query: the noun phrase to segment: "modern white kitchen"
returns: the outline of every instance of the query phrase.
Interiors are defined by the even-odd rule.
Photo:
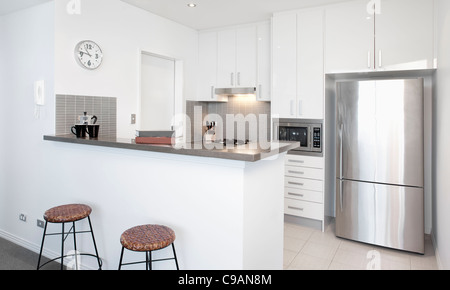
[[[98,258],[80,256],[76,269],[118,270],[124,231],[139,225],[163,225],[171,228],[177,237],[170,241],[180,270],[356,270],[371,269],[450,270],[450,216],[448,130],[450,47],[450,3],[445,0],[245,0],[236,1],[196,0],[9,0],[0,4],[0,156],[0,238],[35,255],[27,263],[39,268],[37,254],[72,267],[71,257],[59,259],[70,251],[94,252],[90,236],[77,235],[75,249],[70,234],[61,249],[61,237],[43,238],[44,230],[61,231],[48,216],[49,209],[68,204],[87,204],[92,210],[77,223],[77,229],[92,228]],[[146,263],[151,269],[175,270],[174,262],[164,260],[172,254],[172,247],[161,248],[152,257],[163,261]],[[142,260],[146,256],[130,247],[123,258]],[[96,135],[86,128],[100,128]],[[133,265],[130,269],[144,269],[142,265]]]

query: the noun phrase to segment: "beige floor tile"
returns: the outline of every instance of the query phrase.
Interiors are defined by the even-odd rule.
[[[297,251],[293,251],[285,249],[284,248],[283,255],[283,269],[287,269],[290,264],[291,264],[294,259],[298,254],[298,252]]]
[[[328,260],[332,260],[338,248],[338,244],[333,244],[329,245],[327,244],[319,243],[309,240],[302,249],[301,252],[302,253],[315,257]]]
[[[329,270],[362,270],[359,268],[348,265],[337,262],[333,260],[330,265],[328,269]]]
[[[287,235],[284,239],[284,249],[292,251],[298,252],[302,249],[306,242],[306,240],[295,238],[288,236]]]
[[[331,262],[332,261],[328,259],[324,259],[308,255],[308,254],[303,253],[299,253],[294,259],[287,269],[290,270],[327,270]]]
[[[421,255],[372,245],[339,238],[335,237],[335,227],[333,222],[326,227],[325,232],[318,230],[290,223],[285,223],[284,231],[284,269],[291,270],[387,270],[437,270],[438,268],[433,246],[430,238],[425,237],[425,254]]]
[[[362,270],[366,269],[367,266],[370,261],[367,257],[367,252],[363,252],[359,249],[355,251],[350,249],[344,249],[340,247],[339,247],[336,252],[335,257],[334,255],[333,261],[342,264],[349,266],[353,268]]]
[[[288,223],[285,223],[284,232],[284,236],[286,237],[290,237],[298,239],[308,240],[312,234],[315,230],[313,229],[297,225]]]

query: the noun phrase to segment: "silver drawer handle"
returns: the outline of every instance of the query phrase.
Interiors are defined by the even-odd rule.
[[[299,194],[288,192],[288,195],[296,196],[303,197],[304,195],[303,194]]]
[[[288,170],[288,173],[299,174],[303,175],[304,173],[305,172],[296,171]]]
[[[302,160],[288,160],[288,162],[299,163],[303,163],[306,161]]]
[[[305,184],[301,183],[293,182],[288,182],[288,184],[297,185],[302,186]]]
[[[303,211],[305,209],[297,207],[288,206],[289,209],[291,209]]]

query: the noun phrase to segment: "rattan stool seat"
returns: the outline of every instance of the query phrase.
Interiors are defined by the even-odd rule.
[[[142,252],[153,251],[165,248],[172,244],[175,240],[176,236],[174,231],[166,226],[156,225],[143,225],[141,226],[134,227],[124,232],[121,236],[120,241],[123,247],[129,250],[134,251]]]
[[[78,221],[87,217],[91,214],[92,210],[89,206],[81,204],[70,204],[68,205],[64,205],[55,207],[50,209],[45,212],[44,217],[45,220],[51,223],[62,223]]]

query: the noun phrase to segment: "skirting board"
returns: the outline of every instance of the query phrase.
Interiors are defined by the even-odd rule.
[[[433,233],[431,231],[430,237],[431,235],[431,239],[435,254],[437,264],[438,268],[438,270],[445,270],[443,266],[439,255],[439,251],[436,245],[435,237]]]
[[[15,244],[33,252],[39,254],[40,250],[40,245],[35,244],[16,236],[9,233],[5,231],[0,229],[0,237],[5,239]],[[47,258],[51,260],[60,257],[60,253],[57,253],[53,251],[48,250],[44,248],[42,255]],[[79,266],[80,270],[98,270],[91,267],[85,266],[87,265],[80,264]],[[66,258],[64,264],[66,267],[70,263],[70,259]],[[71,268],[66,268],[69,269]]]

